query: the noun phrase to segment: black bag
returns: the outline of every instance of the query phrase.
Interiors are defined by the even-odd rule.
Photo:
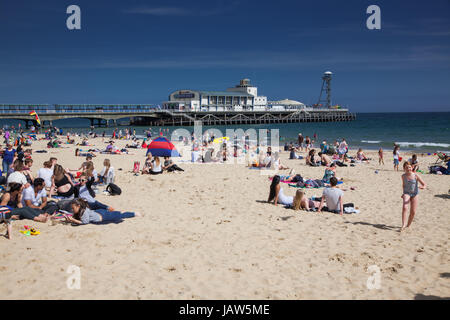
[[[111,195],[120,195],[122,191],[121,191],[120,187],[119,187],[115,184],[113,183],[109,183],[106,189],[106,192],[107,190],[110,194]]]

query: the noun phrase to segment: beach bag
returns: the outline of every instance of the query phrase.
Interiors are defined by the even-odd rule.
[[[107,185],[106,192],[107,190],[110,194],[111,195],[120,195],[122,191],[121,192],[121,188],[116,185],[117,184],[111,183]]]

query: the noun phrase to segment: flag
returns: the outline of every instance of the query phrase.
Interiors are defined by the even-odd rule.
[[[29,115],[34,115],[36,120],[39,125],[41,124],[38,114],[34,111],[34,110],[30,112]]]

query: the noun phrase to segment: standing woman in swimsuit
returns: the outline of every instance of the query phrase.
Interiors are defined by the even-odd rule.
[[[412,166],[409,162],[405,162],[403,166],[405,172],[402,176],[402,180],[403,192],[402,196],[403,200],[402,215],[402,226],[400,232],[406,228],[410,226],[414,218],[418,204],[418,189],[426,189],[426,184],[418,174],[413,172]],[[410,212],[409,217],[407,217],[408,205],[409,203],[410,207]]]
[[[49,196],[50,197],[56,193],[58,196],[66,198],[72,198],[74,194],[74,188],[73,183],[69,175],[65,171],[61,165],[55,164],[54,171],[52,178],[52,185]]]

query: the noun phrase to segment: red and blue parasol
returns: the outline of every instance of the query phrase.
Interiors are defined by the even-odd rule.
[[[179,157],[181,156],[177,150],[176,151],[175,147],[167,138],[163,137],[159,137],[155,139],[148,145],[147,149],[147,154],[150,153],[154,156],[163,157]]]

